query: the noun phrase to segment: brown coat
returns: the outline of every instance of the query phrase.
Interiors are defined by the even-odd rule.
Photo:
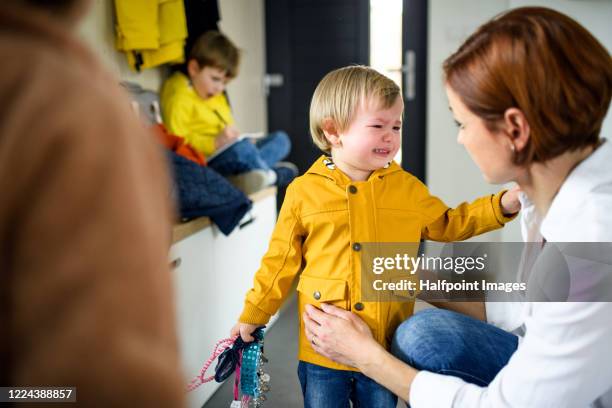
[[[167,259],[171,221],[167,176],[162,156],[153,140],[133,118],[126,98],[116,86],[116,82],[61,25],[31,10],[19,12],[0,4],[0,243],[0,386],[38,386],[45,385],[76,386],[78,406],[177,407],[184,402],[176,339],[171,279]]]

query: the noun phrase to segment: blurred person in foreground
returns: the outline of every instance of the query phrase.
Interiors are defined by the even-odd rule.
[[[38,1],[32,0],[4,0],[0,5],[0,57],[3,62],[0,78],[0,186],[0,259],[2,282],[0,289],[2,335],[0,339],[0,386],[76,386],[77,404],[89,406],[181,406],[184,400],[175,329],[171,281],[167,258],[172,215],[166,171],[161,153],[131,113],[128,100],[117,87],[118,81],[106,72],[72,32],[89,7],[89,0]]]

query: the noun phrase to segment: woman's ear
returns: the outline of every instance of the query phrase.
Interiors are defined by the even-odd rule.
[[[332,147],[337,147],[341,146],[340,136],[338,131],[337,126],[334,121],[330,118],[325,118],[322,123],[321,128],[326,138]]]
[[[518,152],[522,151],[525,147],[530,137],[530,127],[526,117],[520,109],[512,107],[506,110],[504,114],[504,122],[505,128],[511,143],[512,144],[511,149]]]

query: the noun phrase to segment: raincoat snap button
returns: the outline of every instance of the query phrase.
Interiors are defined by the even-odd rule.
[[[360,243],[354,243],[352,247],[354,251],[360,251],[362,246],[361,245]]]
[[[348,189],[350,193],[355,194],[357,193],[357,187],[353,185],[350,185]]]
[[[313,294],[314,299],[319,300],[321,297],[321,293],[319,291],[315,291]]]
[[[362,311],[364,308],[364,304],[360,302],[359,302],[354,305],[354,309],[358,311]]]

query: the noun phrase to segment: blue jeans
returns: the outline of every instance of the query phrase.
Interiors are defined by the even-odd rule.
[[[458,377],[467,382],[486,387],[508,362],[518,345],[518,337],[494,326],[459,313],[438,309],[427,309],[414,315],[402,323],[397,329],[394,335],[391,351],[398,358],[417,369]]]
[[[298,375],[304,398],[304,408],[350,408],[349,400],[353,403],[353,408],[395,408],[397,404],[397,397],[385,388],[359,372],[336,370],[301,361],[298,365]]]
[[[254,144],[249,140],[245,139],[237,142],[225,150],[208,162],[209,166],[222,175],[227,176],[234,175],[258,169],[268,170],[273,168],[277,162],[284,159],[289,153],[291,147],[291,143],[287,134],[282,131],[276,131],[259,140]]]

